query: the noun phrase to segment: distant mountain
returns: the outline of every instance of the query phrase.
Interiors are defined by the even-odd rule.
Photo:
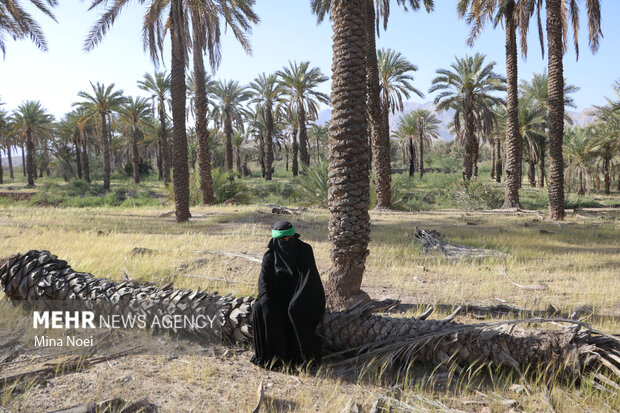
[[[389,120],[390,124],[390,130],[392,131],[398,128],[402,116],[420,108],[432,111],[435,111],[435,105],[431,102],[420,103],[410,102],[405,102],[403,112],[399,111],[393,114],[390,114]],[[449,131],[448,125],[451,121],[454,115],[454,110],[449,111],[442,111],[436,115],[441,122],[439,129],[440,139],[446,141],[450,141],[455,139]],[[330,120],[331,116],[331,107],[320,111],[317,123],[322,125]]]
[[[595,120],[595,118],[592,113],[595,109],[594,107],[590,107],[579,112],[567,111],[567,112],[573,121],[575,126],[580,126],[582,127],[587,125]]]

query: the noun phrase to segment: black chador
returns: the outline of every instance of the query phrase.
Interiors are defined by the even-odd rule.
[[[320,360],[320,346],[315,330],[323,316],[325,308],[325,295],[314,258],[312,246],[300,240],[290,222],[280,221],[273,226],[272,236],[262,262],[262,268],[258,283],[258,296],[253,309],[253,322],[255,354],[251,360],[254,364],[265,367],[278,367],[289,364],[297,365]]]

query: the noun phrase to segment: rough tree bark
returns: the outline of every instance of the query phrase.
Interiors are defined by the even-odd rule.
[[[506,5],[505,18],[507,86],[506,129],[506,167],[505,190],[505,200],[502,208],[521,208],[519,196],[519,189],[521,185],[522,169],[521,163],[522,153],[522,139],[519,131],[518,118],[518,68],[516,34],[516,28],[514,16],[515,0],[507,0]]]
[[[26,167],[28,178],[28,186],[35,186],[35,178],[36,170],[34,158],[34,152],[35,150],[31,132],[29,128],[26,132]]]
[[[396,366],[407,366],[412,359],[432,366],[444,363],[467,366],[476,363],[489,362],[514,368],[520,373],[529,369],[535,371],[537,367],[578,375],[607,368],[619,380],[617,355],[620,348],[620,339],[590,329],[584,323],[572,322],[572,327],[584,327],[584,331],[574,328],[559,330],[522,329],[518,324],[534,321],[545,321],[541,319],[466,325],[447,321],[392,317],[374,314],[377,305],[354,306],[345,311],[326,313],[317,331],[327,354],[348,351],[356,355],[352,360],[361,363],[374,357],[389,361]],[[104,308],[123,314],[142,314],[149,320],[164,315],[205,316],[214,321],[210,328],[192,329],[192,324],[180,332],[200,340],[217,338],[225,342],[252,342],[251,314],[254,298],[248,297],[238,298],[188,290],[175,290],[170,287],[139,286],[131,282],[116,283],[73,270],[67,263],[46,251],[30,251],[22,255],[18,254],[0,263],[0,287],[9,299],[51,304],[55,300],[73,300],[74,305],[90,309]]]
[[[264,157],[265,169],[265,180],[272,180],[273,164],[274,160],[273,139],[274,122],[271,104],[265,109],[266,127],[266,143],[265,147],[266,153]]]
[[[549,164],[548,190],[549,194],[549,211],[551,220],[561,220],[565,219],[564,200],[564,169],[563,158],[564,108],[563,45],[562,10],[562,0],[547,0],[546,7],[548,50],[548,110]]]
[[[192,22],[197,22],[192,24],[193,34],[193,62],[195,81],[195,87],[194,106],[196,118],[195,127],[198,145],[197,150],[199,180],[201,193],[201,199],[203,204],[210,204],[214,203],[213,184],[211,170],[211,154],[209,144],[209,133],[207,119],[207,114],[208,106],[205,79],[205,72],[203,54],[203,47],[202,40],[204,36],[202,32],[203,28],[199,23],[200,19],[195,8],[192,8]]]
[[[327,285],[328,305],[332,308],[340,308],[370,297],[360,289],[367,256],[370,230],[369,205],[369,150],[366,123],[366,64],[365,60],[367,43],[366,28],[366,0],[334,0],[332,4],[333,37],[332,86],[331,99],[333,108],[330,126],[329,151],[328,206],[330,213],[329,230],[331,266]]]
[[[367,32],[367,52],[366,57],[368,92],[368,112],[371,129],[372,157],[375,173],[375,188],[377,199],[377,204],[376,209],[392,209],[391,196],[391,175],[389,129],[387,132],[385,127],[381,109],[380,88],[377,57],[375,34],[375,7],[374,0],[366,0],[367,16],[366,15]]]
[[[185,71],[186,53],[184,40],[185,36],[183,0],[171,0],[170,12],[171,54],[171,89],[173,124],[173,182],[176,222],[187,222],[191,216],[189,208],[189,180],[188,157],[187,139],[185,123],[185,108],[186,94]]]

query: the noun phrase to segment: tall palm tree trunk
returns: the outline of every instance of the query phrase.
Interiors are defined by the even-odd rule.
[[[157,143],[157,147],[155,157],[156,155],[156,162],[158,170],[158,179],[159,181],[163,181],[163,156],[161,140],[161,135],[160,138]]]
[[[138,140],[137,131],[134,125],[132,133],[131,151],[133,170],[133,177],[135,185],[140,183],[139,158],[139,154],[137,140]]]
[[[14,174],[12,158],[11,149],[12,149],[10,144],[7,144],[7,155],[9,168],[10,178],[12,181],[14,178]]]
[[[503,208],[520,208],[519,189],[521,185],[521,177],[522,139],[520,135],[518,121],[518,68],[516,34],[516,29],[514,17],[515,0],[507,0],[506,5],[505,17],[506,55],[507,89],[506,126],[506,161],[505,196]]]
[[[241,160],[241,150],[239,146],[235,146],[234,151],[235,163],[235,167],[237,172],[239,176],[243,176],[243,172]]]
[[[82,167],[84,178],[86,182],[91,183],[90,171],[89,164],[87,141],[86,135],[80,130],[80,137],[82,145],[83,150],[82,151]]]
[[[605,194],[610,194],[611,179],[610,176],[610,158],[605,157],[603,161],[604,186],[605,190]]]
[[[540,151],[539,168],[539,187],[542,188],[544,187],[545,176],[545,153],[544,146],[542,146]]]
[[[31,132],[29,128],[26,132],[26,167],[28,179],[28,186],[34,186],[35,182],[36,169],[34,157],[34,152],[35,150]]]
[[[377,198],[377,209],[392,209],[391,194],[391,175],[389,131],[386,135],[386,129],[383,124],[384,119],[381,112],[380,86],[375,35],[375,5],[374,0],[366,0],[366,10],[367,50],[366,57],[368,92],[368,109],[369,121],[371,126],[370,133],[372,148],[371,155],[375,173],[375,190]]]
[[[579,184],[578,195],[584,195],[585,193],[585,189],[583,175],[583,171],[581,167],[578,174],[579,178]]]
[[[409,154],[409,176],[412,177],[414,176],[416,168],[416,164],[417,160],[415,147],[414,140],[413,136],[410,136],[408,140],[408,144],[409,148],[408,150]]]
[[[320,146],[319,137],[317,134],[316,139],[316,157],[317,165],[320,161]]]
[[[333,68],[331,100],[333,108],[330,126],[329,151],[330,155],[328,205],[330,213],[329,236],[331,247],[330,253],[332,264],[326,286],[328,303],[331,308],[337,308],[352,304],[362,299],[368,299],[368,295],[360,290],[367,255],[370,230],[370,220],[368,212],[370,183],[369,178],[369,151],[365,118],[366,112],[366,64],[364,58],[367,46],[366,23],[366,12],[367,0],[333,0],[331,14],[333,22]]]
[[[535,188],[536,186],[536,179],[535,162],[531,153],[528,161],[529,165],[528,173],[528,177],[530,184],[531,187]]]
[[[473,112],[470,108],[466,108],[467,111],[465,115],[466,119],[465,142],[465,150],[464,159],[463,176],[465,181],[471,180],[473,173],[473,158],[474,154],[475,134],[475,120]]]
[[[3,184],[4,182],[4,174],[2,162],[2,154],[1,145],[0,147],[0,184]]]
[[[82,155],[80,145],[79,133],[76,130],[73,134],[73,138],[76,155],[76,162],[78,179],[82,179],[83,175],[82,172],[82,161],[81,159]]]
[[[232,134],[233,130],[232,129],[232,125],[231,114],[227,109],[224,122],[225,146],[225,158],[226,170],[230,173],[233,169],[233,157]]]
[[[22,140],[21,147],[22,166],[22,171],[24,178],[27,174],[26,170],[27,168],[25,156],[24,142]]]
[[[423,134],[421,131],[419,134],[419,169],[420,179],[422,179],[424,174],[424,161],[423,140]]]
[[[535,320],[523,320],[469,325],[439,320],[428,320],[421,318],[396,318],[373,314],[376,305],[370,304],[339,312],[327,312],[316,329],[327,354],[349,350],[359,356],[356,363],[360,368],[374,356],[379,366],[389,358],[390,362],[405,366],[414,360],[432,366],[447,365],[468,367],[475,363],[502,365],[521,371],[535,371],[539,368],[561,376],[577,378],[601,371],[616,380],[620,375],[616,366],[620,342],[617,338],[594,331],[589,328],[580,329],[526,329],[516,325]],[[224,342],[252,342],[252,308],[255,301],[252,297],[225,297],[210,293],[115,282],[95,278],[90,274],[75,271],[67,263],[46,251],[30,251],[0,261],[0,287],[7,297],[15,301],[37,301],[50,307],[64,300],[71,300],[76,310],[98,311],[102,308],[116,307],[119,314],[145,317],[149,326],[156,316],[183,317],[212,320],[208,325],[188,323],[186,327],[178,332],[203,340],[220,340]]]
[[[563,220],[565,216],[564,203],[564,170],[562,149],[563,145],[564,121],[564,89],[563,64],[562,0],[547,0],[546,4],[547,22],[548,56],[548,119],[549,153],[550,157],[549,164],[549,177],[548,182],[550,219],[555,220]]]
[[[308,142],[306,120],[306,114],[302,99],[298,99],[298,112],[299,134],[299,156],[302,164],[308,167],[310,160],[308,150]]]
[[[161,163],[161,173],[164,184],[166,187],[170,182],[170,176],[171,162],[170,151],[168,143],[167,132],[167,125],[165,107],[165,102],[162,98],[159,103],[159,115],[161,128],[160,132],[159,149],[160,152],[159,155]]]
[[[214,203],[213,185],[211,169],[211,160],[209,142],[209,134],[207,122],[207,100],[204,63],[203,54],[201,27],[199,23],[200,19],[196,10],[192,7],[193,47],[193,64],[195,84],[194,102],[195,120],[195,127],[198,146],[197,151],[199,182],[200,185],[202,204],[210,204]]]
[[[105,112],[100,112],[100,131],[101,135],[100,137],[102,149],[104,174],[103,189],[108,190],[110,189],[111,159],[110,158],[110,143],[108,134],[107,121],[107,117]]]
[[[265,158],[265,180],[272,180],[273,164],[274,160],[273,141],[273,133],[274,123],[272,109],[270,105],[266,109],[265,113],[266,121],[266,143],[265,147],[266,151]]]
[[[261,173],[263,178],[266,178],[265,157],[265,147],[264,138],[261,132],[259,135],[258,133],[258,142],[259,146],[258,155],[258,162],[261,168]],[[288,169],[288,162],[287,163],[287,171]],[[288,157],[287,160],[288,161]]]
[[[291,169],[292,169],[293,176],[298,176],[299,171],[298,158],[299,147],[298,142],[297,135],[298,137],[298,130],[294,128],[292,136],[293,141],[292,144],[292,165]]]
[[[474,134],[474,139],[472,147],[472,177],[475,181],[476,180],[478,176],[478,171],[479,149],[479,137],[475,135]]]
[[[185,30],[184,25],[183,0],[171,0],[170,19],[171,45],[172,49],[171,76],[171,87],[173,130],[173,179],[176,222],[187,222],[191,216],[189,208],[189,176],[187,140],[185,122],[185,103],[186,95],[185,72],[185,47],[184,36]]]
[[[492,161],[490,171],[490,176],[491,180],[495,179],[496,160],[496,156],[497,156],[495,148],[496,148],[496,143],[497,139],[493,139],[491,140],[492,146],[491,150],[492,154]]]

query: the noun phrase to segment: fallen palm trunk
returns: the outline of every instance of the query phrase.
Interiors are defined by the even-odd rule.
[[[461,364],[488,362],[512,366],[519,371],[531,366],[535,367],[555,365],[576,374],[588,369],[593,370],[605,368],[620,380],[620,339],[592,330],[586,324],[569,320],[562,320],[573,325],[564,331],[524,329],[517,325],[528,321],[467,325],[446,321],[389,317],[376,314],[376,305],[358,305],[341,312],[328,312],[317,329],[327,353],[347,355],[350,359],[359,360],[380,356],[391,362],[407,363],[413,360],[431,364],[450,362]],[[218,337],[225,341],[249,342],[252,338],[251,319],[252,297],[237,298],[204,292],[136,285],[130,282],[117,283],[75,271],[64,261],[46,251],[31,251],[13,256],[0,265],[0,286],[10,299],[34,302],[61,300],[106,303],[125,314],[138,313],[147,314],[151,317],[160,314],[206,315],[217,320],[210,328],[195,329],[184,332],[200,338]],[[528,322],[545,322],[550,320],[536,319]]]

